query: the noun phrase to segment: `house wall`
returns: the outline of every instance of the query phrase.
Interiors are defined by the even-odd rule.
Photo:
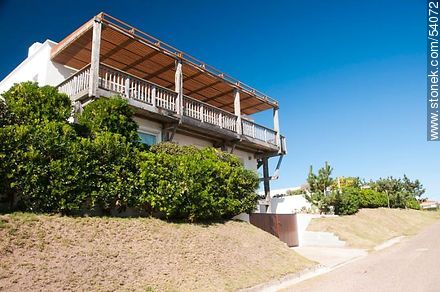
[[[287,196],[281,197],[271,198],[270,207],[270,213],[283,214],[288,214],[300,212],[302,208],[306,208],[307,209],[311,208],[311,204],[306,200],[304,196],[300,195],[295,195],[293,196]]]
[[[13,84],[26,81],[34,81],[39,83],[39,85],[50,85],[54,86],[59,84],[75,71],[57,63],[51,61],[50,58],[51,49],[56,43],[47,39],[43,44],[39,43],[34,43],[29,49],[27,58],[0,82],[0,94],[10,89]]]

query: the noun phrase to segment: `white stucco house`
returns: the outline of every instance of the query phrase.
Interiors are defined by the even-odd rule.
[[[286,139],[280,134],[278,102],[257,90],[186,53],[179,50],[130,25],[104,13],[100,13],[58,42],[47,40],[42,43],[34,43],[29,49],[27,58],[0,82],[0,94],[8,89],[15,83],[26,81],[34,81],[42,85],[55,86],[70,97],[76,108],[81,108],[97,98],[119,95],[128,99],[129,103],[135,110],[135,120],[139,126],[139,136],[144,143],[153,144],[162,141],[172,141],[182,145],[212,146],[237,155],[248,169],[263,168],[263,181],[267,198],[269,194],[269,182],[271,178],[269,174],[268,160],[273,157],[279,157],[286,154]],[[270,109],[273,113],[273,126],[263,126],[254,121],[252,115]]]

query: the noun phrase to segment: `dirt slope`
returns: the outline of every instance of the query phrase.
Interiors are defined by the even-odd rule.
[[[383,242],[394,237],[405,235],[412,235],[416,233],[424,227],[432,223],[440,218],[440,212],[436,212],[396,209],[380,208],[378,209],[362,209],[355,215],[330,218],[321,218],[313,219],[308,227],[308,231],[322,231],[331,232],[337,235],[342,240],[347,241],[348,245],[353,247],[370,249]]]
[[[114,290],[159,291],[193,291],[232,290],[253,285],[310,267],[314,264],[295,253],[274,237],[246,223],[229,221],[223,224],[201,225],[168,223],[157,219],[137,218],[124,219],[120,218],[77,218],[16,213],[0,216],[0,290],[16,291],[55,290],[83,290],[106,291]]]

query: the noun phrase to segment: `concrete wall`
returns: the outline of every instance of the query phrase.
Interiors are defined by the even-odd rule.
[[[281,214],[287,214],[300,212],[302,208],[310,209],[311,205],[302,195],[295,195],[293,196],[287,196],[281,197],[271,198],[270,212],[272,213]]]
[[[29,48],[28,57],[0,82],[0,94],[8,90],[15,83],[27,81],[34,81],[38,82],[40,86],[46,85],[50,85],[54,86],[59,84],[75,71],[57,63],[51,61],[50,58],[51,48],[57,43],[47,40],[43,44],[39,43],[35,43]]]

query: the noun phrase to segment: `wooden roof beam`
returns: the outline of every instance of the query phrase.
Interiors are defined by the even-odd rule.
[[[175,64],[173,63],[160,69],[150,74],[148,74],[142,78],[145,79],[152,78],[157,76],[169,70],[175,66]]]
[[[223,92],[214,96],[208,98],[203,100],[203,102],[206,102],[219,98],[229,94],[233,93],[235,89],[232,89],[232,90],[225,92]]]
[[[133,38],[130,38],[126,40],[112,49],[106,54],[101,57],[101,60],[104,61],[110,57],[112,55],[123,49],[124,49],[124,47],[135,41]]]
[[[122,70],[124,71],[130,68],[138,65],[151,58],[161,52],[159,51],[154,51],[150,53],[146,55],[145,55],[141,58],[125,66]]]
[[[218,84],[222,82],[222,80],[218,80],[214,82],[201,87],[195,90],[188,92],[188,95],[202,91],[208,88]]]

